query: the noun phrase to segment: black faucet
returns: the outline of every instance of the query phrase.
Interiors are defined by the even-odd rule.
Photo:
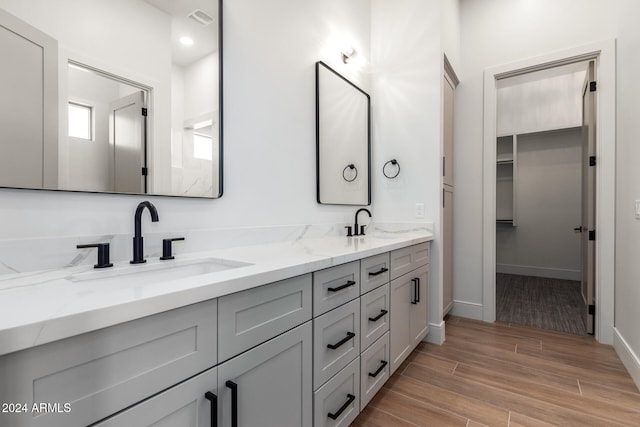
[[[363,211],[367,213],[371,219],[372,215],[371,213],[368,209],[364,208],[361,208],[356,212],[355,217],[354,232],[354,236],[362,235],[366,235],[364,231],[365,227],[364,225],[360,226],[359,230],[358,217],[359,213]]]
[[[151,216],[152,222],[158,222],[159,220],[157,211],[154,205],[148,201],[142,201],[137,207],[134,218],[134,231],[135,231],[133,239],[133,259],[129,262],[132,264],[146,263],[146,259],[144,259],[144,246],[141,228],[142,214],[145,208],[148,208]]]

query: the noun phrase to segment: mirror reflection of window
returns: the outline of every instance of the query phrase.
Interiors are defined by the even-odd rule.
[[[69,136],[72,137],[85,140],[92,140],[92,118],[93,114],[92,107],[71,102],[68,104],[68,126]]]
[[[194,158],[199,159],[207,160],[212,161],[213,145],[213,141],[211,136],[209,136],[197,133],[194,133],[193,139],[194,145]]]

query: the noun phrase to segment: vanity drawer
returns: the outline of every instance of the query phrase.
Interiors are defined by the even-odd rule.
[[[318,388],[355,358],[360,352],[360,300],[355,300],[314,319],[314,389]]]
[[[102,419],[215,365],[217,361],[217,300],[214,299],[25,350],[0,357],[0,376],[2,383],[0,390],[0,402],[25,402],[31,407],[32,403],[70,404],[70,413],[55,413],[2,414],[2,424],[17,427],[25,426],[60,427],[87,425]]]
[[[363,409],[373,397],[382,387],[384,383],[388,380],[390,373],[389,354],[390,356],[389,343],[389,331],[380,338],[360,356],[361,362],[360,394],[361,392],[360,405]]]
[[[366,293],[390,281],[390,254],[388,253],[381,254],[366,258],[361,260],[360,270],[361,282],[361,294]]]
[[[359,389],[360,377],[360,359],[356,358],[322,387],[314,393],[314,427],[323,427],[327,426],[334,427],[347,427],[358,416],[360,409]]]
[[[405,274],[421,266],[429,263],[429,242],[419,244],[395,250],[390,253],[390,279],[392,280]]]
[[[312,278],[311,273],[225,296],[219,299],[219,360],[223,361],[270,339],[311,319],[312,315]]]
[[[361,302],[361,351],[363,351],[372,344],[380,337],[389,330],[389,283],[376,289],[362,296],[360,300]]]
[[[314,305],[313,312],[314,316],[318,316],[330,310],[356,298],[360,295],[360,261],[355,261],[318,271],[313,273]]]

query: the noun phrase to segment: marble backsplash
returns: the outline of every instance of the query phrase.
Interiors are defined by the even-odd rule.
[[[101,243],[110,243],[111,262],[123,262],[132,258],[132,234],[115,234],[111,235],[78,236],[23,239],[8,239],[0,240],[0,275],[4,275],[61,268],[74,266],[96,264],[96,249],[75,249],[78,244]],[[286,241],[345,235],[345,224],[306,224],[263,227],[250,227],[192,230],[181,232],[161,233],[143,232],[146,258],[159,257],[162,253],[162,239],[176,237],[185,237],[185,241],[173,242],[173,251],[174,255],[212,250]],[[393,234],[419,230],[433,231],[433,223],[371,223],[366,230],[367,234]]]

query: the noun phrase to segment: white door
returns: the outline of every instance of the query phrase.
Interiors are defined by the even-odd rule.
[[[595,65],[593,61],[589,63],[583,91],[583,114],[582,137],[583,142],[582,153],[582,219],[581,230],[582,234],[581,243],[581,288],[584,301],[583,319],[588,333],[594,334],[595,316],[595,239],[597,235],[595,229],[596,165],[597,161],[595,157],[596,135],[596,98]]]
[[[453,198],[453,192],[451,188],[445,186],[443,189],[443,207],[442,211],[443,231],[443,294],[443,317],[450,311],[453,305],[453,218],[454,213]]]
[[[57,188],[57,140],[58,136],[57,75],[57,42],[52,38],[0,9],[0,51],[2,55],[0,70],[0,186],[31,188]],[[45,156],[56,158],[54,162],[47,161]]]
[[[411,318],[411,309],[415,287],[410,275],[408,274],[393,280],[390,284],[390,338],[391,368],[390,373],[392,375],[412,350],[412,343],[410,326]]]
[[[143,114],[144,102],[144,93],[140,91],[119,99],[110,104],[110,135],[109,140],[113,147],[114,172],[114,191],[126,193],[146,193],[146,178],[143,174],[143,169],[146,165],[145,158],[146,118]]]

